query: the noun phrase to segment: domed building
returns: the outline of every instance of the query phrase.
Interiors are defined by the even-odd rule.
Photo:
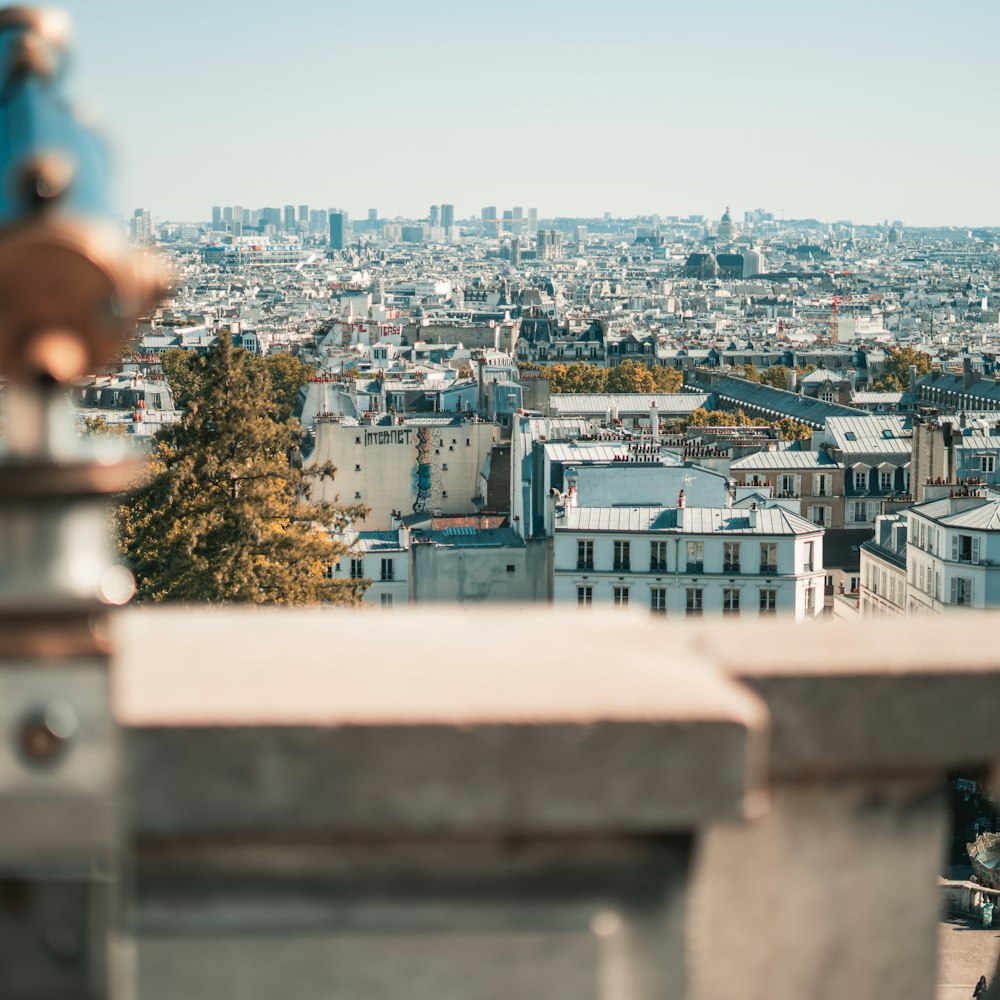
[[[734,240],[738,236],[738,231],[731,217],[730,210],[728,205],[718,225],[717,236],[719,240],[728,241]]]

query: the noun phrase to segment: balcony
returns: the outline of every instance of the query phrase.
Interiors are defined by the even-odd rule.
[[[613,563],[613,570],[619,572],[626,572],[630,571],[630,560],[615,560]]]
[[[778,567],[776,563],[766,562],[761,562],[759,569],[759,575],[773,576],[778,574]]]
[[[665,560],[650,560],[649,571],[663,573],[667,571],[667,564]]]
[[[577,570],[588,570],[592,571],[594,568],[594,563],[592,559],[588,560],[578,560],[576,565]]]
[[[738,562],[723,562],[723,574],[739,574],[741,571],[741,564]]]
[[[704,573],[704,562],[700,560],[696,561],[689,560],[686,564],[686,573],[689,575],[699,575]]]

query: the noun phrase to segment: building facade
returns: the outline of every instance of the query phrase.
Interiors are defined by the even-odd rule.
[[[781,508],[613,507],[577,508],[568,502],[554,529],[553,598],[556,603],[640,609],[673,617],[785,615],[801,622],[819,615],[824,604],[823,529]]]

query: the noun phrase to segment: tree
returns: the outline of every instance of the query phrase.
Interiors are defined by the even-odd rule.
[[[624,361],[619,365],[609,370],[607,376],[606,391],[614,393],[650,393],[656,391],[656,383],[652,374],[646,365],[631,361]]]
[[[177,409],[186,409],[190,401],[197,396],[201,387],[203,362],[202,358],[194,352],[176,347],[172,347],[163,352],[160,358],[165,380],[171,390]]]
[[[909,366],[915,364],[917,377],[928,374],[933,366],[929,355],[911,347],[906,346],[889,348],[884,375],[873,383],[874,391],[906,391],[909,387]]]
[[[299,391],[315,373],[315,368],[303,362],[289,353],[278,353],[261,357],[252,354],[238,348],[234,354],[247,369],[264,368],[270,379],[272,397],[277,407],[275,416],[280,422],[289,419],[295,411]],[[169,348],[161,357],[164,376],[173,394],[178,409],[186,409],[190,402],[199,395],[204,377],[205,357],[181,348]]]
[[[317,373],[315,367],[307,364],[289,353],[275,353],[259,358],[251,356],[251,364],[263,365],[267,370],[273,389],[273,395],[277,408],[277,416],[279,420],[284,421],[290,418],[297,408],[299,390]]]
[[[683,383],[683,375],[680,370],[663,365],[657,365],[651,369],[657,393],[678,393],[682,391]]]
[[[181,421],[158,432],[150,478],[118,511],[119,539],[127,564],[136,576],[138,599],[276,604],[357,603],[363,591],[362,581],[329,579],[325,571],[348,549],[329,534],[344,528],[350,518],[364,516],[365,508],[309,503],[302,471],[289,456],[295,453],[297,430],[294,422],[280,422],[267,367],[246,363],[245,355],[223,336],[200,362],[198,387]],[[334,470],[327,466],[316,474],[331,476]]]

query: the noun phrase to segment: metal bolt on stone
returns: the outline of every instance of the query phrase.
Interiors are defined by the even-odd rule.
[[[0,445],[0,728],[8,733],[0,751],[0,883],[19,888],[0,897],[0,995],[8,1000],[90,1000],[128,994],[126,978],[114,974],[117,857],[119,846],[119,748],[108,697],[107,611],[131,597],[130,577],[116,562],[108,525],[108,498],[133,483],[141,464],[118,439],[86,442],[77,432],[67,390],[72,381],[113,360],[139,315],[153,304],[164,287],[153,259],[131,253],[107,219],[107,160],[98,137],[75,116],[64,95],[64,70],[70,34],[68,17],[60,11],[13,7],[0,9],[0,368],[3,433]]]

